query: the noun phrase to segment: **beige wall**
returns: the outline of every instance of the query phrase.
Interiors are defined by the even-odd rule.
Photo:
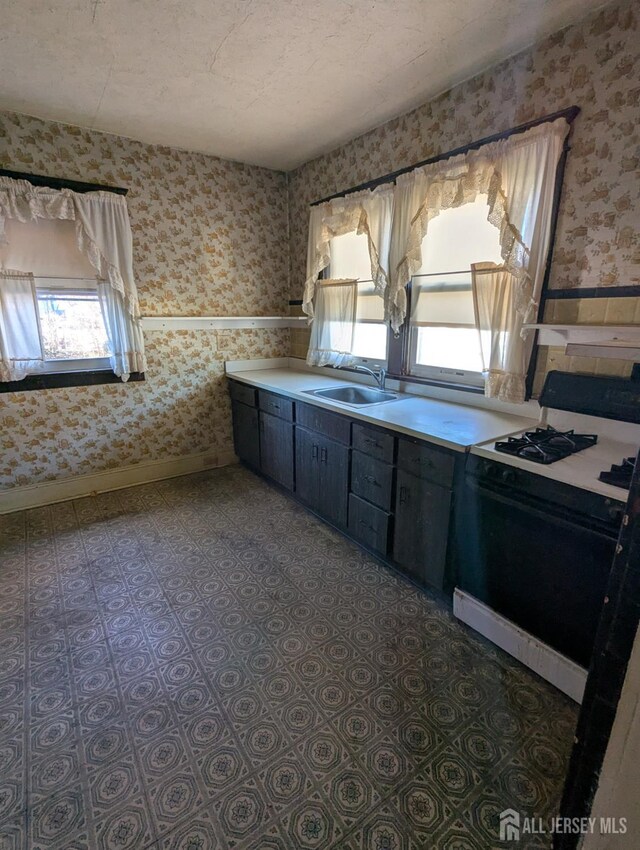
[[[545,40],[412,111],[297,169],[289,175],[291,298],[300,298],[305,274],[308,206],[312,201],[481,138],[574,104],[583,110],[576,121],[565,176],[550,286],[556,288],[638,285],[640,294],[640,253],[638,221],[638,189],[640,105],[637,1],[608,6],[604,11]],[[540,384],[546,366],[627,374],[630,367],[620,362],[579,363],[577,357],[567,364],[556,349],[542,350],[536,385]],[[292,354],[299,357],[307,345],[304,330],[292,333]],[[595,309],[612,316],[616,309],[604,298]],[[555,306],[562,314],[576,312],[564,302]],[[588,314],[585,306],[577,320]]]
[[[148,145],[113,136],[13,114],[0,114],[0,166],[13,170],[127,187],[134,242],[134,264],[143,315],[286,315],[288,299],[286,175],[192,153]],[[287,329],[208,332],[173,331],[144,333],[149,366],[145,383],[121,384],[0,395],[0,489],[207,451],[220,455],[232,450],[229,401],[223,376],[224,359],[281,356],[288,352],[289,336]]]

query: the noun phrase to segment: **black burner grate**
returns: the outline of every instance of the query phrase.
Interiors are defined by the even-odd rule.
[[[562,432],[550,427],[544,428],[537,427],[534,431],[529,431],[517,437],[510,437],[505,441],[499,441],[495,443],[495,449],[500,452],[542,464],[550,464],[583,450],[597,443],[597,435],[576,434],[573,430]]]
[[[612,464],[610,470],[602,471],[599,476],[599,480],[605,483],[625,489],[630,489],[631,481],[635,463],[635,457],[624,458],[621,464]]]

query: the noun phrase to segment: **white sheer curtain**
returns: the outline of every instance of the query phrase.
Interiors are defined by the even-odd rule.
[[[146,370],[146,361],[144,355],[144,345],[140,325],[123,306],[123,295],[106,282],[98,282],[97,290],[102,314],[106,329],[110,352],[110,364],[114,373],[124,381],[128,380],[132,372],[141,372]]]
[[[78,272],[60,271],[55,263],[77,265],[77,251],[81,254],[83,265],[81,274],[86,276],[86,267],[106,282],[106,286],[99,285],[99,296],[109,341],[112,350],[111,363],[115,373],[126,381],[132,371],[144,371],[146,364],[137,293],[133,271],[132,235],[125,196],[103,191],[84,193],[37,187],[27,181],[0,177],[0,261],[5,268],[16,268],[32,273],[36,264],[38,275],[55,274],[75,276]],[[17,223],[31,226],[33,239],[15,238]],[[51,239],[57,237],[56,228],[49,225],[59,225],[60,248],[54,252],[49,251]],[[75,230],[75,258],[70,255],[74,252],[68,229],[72,222]],[[49,256],[53,266],[47,266]]]
[[[332,366],[336,367],[348,365],[353,359],[353,349],[356,320],[357,296],[357,280],[333,280],[322,280],[316,289],[315,300],[315,316],[312,326],[310,342],[306,363],[313,366]]]
[[[515,402],[524,401],[526,373],[528,362],[525,342],[521,334],[522,320],[517,308],[518,282],[516,276],[502,266],[489,262],[472,264],[472,282],[474,303],[475,323],[479,332],[485,382],[485,392],[487,396]]]
[[[366,190],[310,208],[307,262],[307,273],[304,290],[302,310],[312,319],[315,313],[314,300],[319,274],[330,264],[330,243],[333,238],[348,233],[366,234],[374,289],[380,296],[384,296],[388,284],[389,258],[393,209],[393,187],[385,186],[372,191]]]
[[[0,270],[0,382],[21,380],[27,375],[44,369],[44,357],[40,331],[34,277],[29,273],[23,273],[18,271]]]

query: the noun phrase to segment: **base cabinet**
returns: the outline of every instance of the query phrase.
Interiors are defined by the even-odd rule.
[[[327,438],[319,433],[298,427],[296,431],[296,492],[299,498],[319,514],[335,524],[343,527],[347,526],[347,513],[350,451],[348,447]]]
[[[419,582],[439,589],[443,588],[444,582],[451,499],[451,491],[447,488],[420,478],[400,469],[397,474],[397,482],[393,555],[394,561],[407,573]]]
[[[260,469],[259,419],[257,409],[246,404],[234,401],[232,405],[234,450],[237,456],[249,466],[255,469]]]
[[[234,381],[230,380],[235,448],[241,460],[293,493],[306,506],[419,583],[441,591],[451,586],[447,550],[455,457],[452,452],[412,438],[401,437],[386,429],[353,420],[348,416],[331,412]]]
[[[259,416],[260,430],[260,462],[262,472],[289,490],[293,490],[294,482],[293,427],[291,423],[260,410]]]

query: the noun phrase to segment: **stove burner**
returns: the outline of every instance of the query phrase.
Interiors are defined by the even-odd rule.
[[[635,463],[635,457],[624,458],[621,464],[612,464],[610,471],[602,471],[599,476],[599,480],[604,482],[625,489],[630,489],[631,481]]]
[[[517,437],[510,437],[505,441],[495,442],[496,451],[523,458],[537,463],[548,464],[556,462],[597,443],[597,435],[576,434],[573,430],[562,432],[550,427],[544,428],[537,427],[534,431],[527,432]]]

